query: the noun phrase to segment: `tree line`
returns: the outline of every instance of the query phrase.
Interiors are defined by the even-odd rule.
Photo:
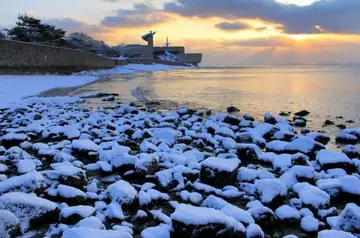
[[[41,20],[27,15],[23,14],[18,16],[18,20],[13,28],[9,29],[0,30],[0,39],[8,39],[26,42],[48,45],[64,47],[81,50],[87,52],[110,57],[120,57],[120,51],[118,50],[118,46],[114,47],[111,47],[104,42],[95,39],[90,36],[86,35],[85,33],[77,32],[66,35],[66,31],[51,25],[41,22]]]

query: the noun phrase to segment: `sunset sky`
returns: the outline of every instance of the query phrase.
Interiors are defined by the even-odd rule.
[[[360,63],[360,0],[219,0],[147,0],[141,1],[117,0],[0,0],[0,28],[12,27],[19,13],[25,13],[38,17],[44,21],[65,29],[68,33],[80,31],[102,40],[112,45],[123,43],[143,43],[140,36],[148,30],[153,30],[158,32],[155,39],[155,45],[163,45],[167,35],[172,45],[185,45],[188,52],[204,52],[204,60],[202,65],[233,66],[270,65],[299,62],[304,63],[314,63],[330,61],[344,63],[349,61]]]

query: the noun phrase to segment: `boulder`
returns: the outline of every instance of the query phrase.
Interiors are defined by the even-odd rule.
[[[79,205],[80,206],[67,207],[63,208],[60,213],[60,219],[62,223],[71,224],[75,224],[79,222],[81,220],[88,217],[92,216],[95,212],[96,211],[94,207],[89,206]]]
[[[0,145],[8,149],[14,146],[18,146],[23,142],[28,140],[29,139],[27,135],[26,134],[14,133],[9,133],[0,138]]]
[[[229,106],[227,109],[228,114],[229,113],[240,112],[240,111],[237,107],[233,106]]]
[[[237,221],[231,217],[227,216],[222,212],[213,208],[197,207],[185,204],[180,204],[176,206],[175,212],[171,214],[172,224],[173,230],[172,237],[178,238],[189,237],[189,238],[196,237],[200,238],[201,237],[243,237],[245,234],[245,228],[243,224]]]
[[[353,203],[349,203],[341,213],[336,220],[335,226],[334,229],[349,232],[355,234],[359,234],[360,232],[360,207]]]
[[[134,187],[127,182],[123,180],[114,183],[108,186],[106,190],[107,193],[109,198],[114,202],[116,202],[120,204],[132,204],[135,200],[137,196],[137,192]]]
[[[6,210],[11,212],[17,216],[20,221],[20,227],[22,232],[33,226],[48,224],[52,222],[57,221],[59,213],[58,209],[56,204],[48,200],[32,195],[20,192],[11,192],[5,194],[0,197],[0,209]]]
[[[278,179],[261,179],[257,181],[256,180],[255,187],[256,185],[256,190],[259,195],[261,202],[266,205],[272,207],[278,207],[284,201],[287,196],[288,191],[287,190],[286,186]]]
[[[355,170],[355,168],[352,163],[348,156],[345,154],[340,152],[327,150],[323,149],[318,152],[316,156],[316,160],[321,167],[322,169],[326,170],[336,168],[341,168],[345,170],[346,171],[351,172]]]
[[[302,110],[300,111],[299,111],[295,113],[294,114],[294,115],[304,117],[302,116],[306,116],[310,114],[310,112],[306,110]]]
[[[39,172],[35,171],[22,175],[12,177],[6,180],[0,182],[0,195],[8,192],[15,191],[27,192],[28,193],[34,192],[40,190],[45,187],[44,178]]]
[[[234,185],[237,174],[237,169],[240,164],[240,160],[236,159],[226,159],[211,157],[201,162],[200,178],[201,182],[217,187],[221,188],[227,185]]]
[[[7,210],[0,210],[0,237],[5,238],[16,237],[17,234],[19,230],[20,221],[19,220],[13,213]]]

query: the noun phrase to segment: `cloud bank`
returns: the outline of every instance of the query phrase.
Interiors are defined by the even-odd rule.
[[[173,13],[188,17],[221,17],[227,19],[252,18],[258,18],[265,21],[282,24],[286,33],[296,34],[329,32],[334,33],[360,33],[360,24],[357,23],[360,21],[360,0],[334,0],[330,1],[326,0],[317,1],[310,5],[306,6],[301,6],[290,4],[279,3],[274,0],[224,0],[220,1],[216,0],[179,0],[164,4],[164,11]]]

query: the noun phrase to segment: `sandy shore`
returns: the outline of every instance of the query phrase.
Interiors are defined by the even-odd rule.
[[[118,75],[107,75],[105,76],[101,76],[98,80],[79,86],[73,87],[55,88],[48,90],[45,91],[37,95],[37,96],[41,97],[45,97],[64,96],[74,96],[72,95],[77,93],[76,92],[82,88],[96,83],[109,81]]]

